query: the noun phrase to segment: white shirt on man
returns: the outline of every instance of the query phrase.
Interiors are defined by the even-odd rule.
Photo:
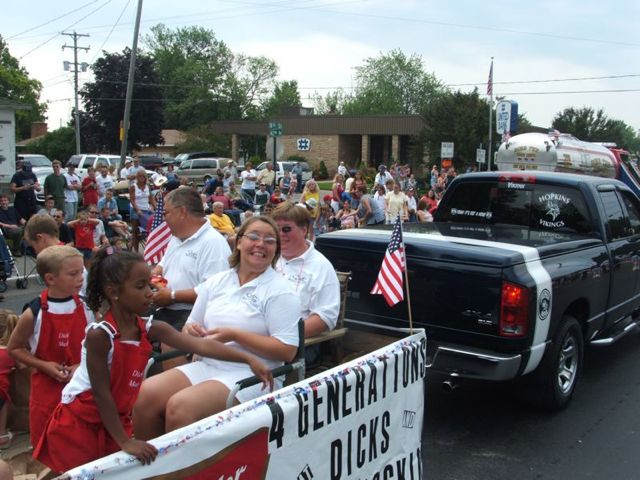
[[[198,231],[183,241],[176,237],[172,236],[167,247],[167,250],[159,264],[163,267],[163,276],[168,280],[168,287],[174,290],[180,290],[193,289],[213,275],[229,268],[228,259],[231,253],[230,247],[222,235],[210,226],[209,222],[205,221]],[[173,310],[191,309],[192,304],[177,303],[164,307]]]
[[[246,190],[255,190],[256,180],[249,180],[249,177],[257,177],[256,171],[253,169],[249,170],[245,170],[241,172],[240,176],[242,180],[241,189]]]
[[[290,286],[299,296],[302,306],[302,316],[304,320],[315,312],[332,331],[337,323],[340,306],[340,291],[339,282],[333,266],[323,254],[316,250],[312,242],[307,240],[308,249],[300,256],[287,260],[281,255],[277,262],[276,269],[288,282]]]
[[[98,189],[98,194],[99,198],[104,198],[106,190],[113,187],[114,183],[113,177],[109,175],[103,176],[101,174],[96,176],[96,181]]]
[[[78,190],[73,189],[73,190],[65,187],[64,193],[65,197],[65,202],[73,203],[74,202],[78,202]],[[81,180],[78,175],[74,173],[72,175],[68,172],[64,172],[63,174],[66,180],[68,186],[72,185],[76,186],[81,184]]]

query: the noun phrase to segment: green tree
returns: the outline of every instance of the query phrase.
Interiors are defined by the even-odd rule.
[[[29,152],[38,153],[45,155],[52,160],[57,159],[65,163],[75,152],[75,129],[71,127],[62,127],[48,133],[41,138],[29,143]]]
[[[187,130],[214,120],[257,118],[261,116],[261,105],[273,87],[278,71],[277,65],[271,60],[264,57],[253,57],[235,54],[221,41],[217,39],[213,31],[199,27],[188,27],[172,30],[161,24],[151,28],[151,35],[145,36],[144,43],[156,61],[164,96],[167,100],[167,127]]]
[[[316,92],[313,97],[315,113],[320,115],[335,114],[342,114],[343,112],[344,105],[349,97],[344,91],[343,89],[336,89],[338,90],[327,92],[324,97]]]
[[[186,132],[186,140],[177,146],[177,153],[181,153],[199,151],[203,151],[214,152],[217,156],[227,157],[231,157],[231,143],[229,135],[219,135],[211,134],[205,126],[200,127],[196,127]]]
[[[87,151],[103,151],[116,153],[120,151],[119,128],[123,117],[130,58],[130,49],[126,48],[122,53],[105,53],[92,66],[95,78],[94,82],[86,83],[80,92],[86,110],[81,116],[81,129],[83,149]],[[136,63],[128,140],[129,151],[147,144],[153,146],[163,142],[161,131],[164,126],[164,108],[162,92],[158,85],[158,78],[152,57],[139,53],[136,57]]]
[[[302,104],[298,87],[298,82],[294,80],[276,83],[273,93],[264,103],[263,107],[265,119],[273,116],[281,114],[283,110],[289,107],[301,107]]]
[[[364,65],[356,67],[356,86],[354,94],[346,100],[343,106],[343,112],[347,114],[418,114],[424,112],[434,96],[445,90],[442,84],[433,74],[425,72],[421,56],[414,54],[408,57],[401,50],[394,50],[374,58],[365,59]]]
[[[570,133],[581,140],[595,142],[611,142],[637,152],[640,147],[640,139],[632,127],[620,120],[614,120],[607,117],[602,109],[595,111],[593,108],[585,107],[578,109],[572,107],[564,110],[555,116],[552,122],[552,127],[564,133]]]
[[[217,40],[213,32],[204,28],[193,26],[172,30],[161,23],[151,28],[151,34],[144,37],[144,43],[155,60],[163,94],[166,100],[166,119],[167,127],[185,130],[222,118],[220,99],[224,98],[228,72],[233,68],[233,54],[224,42]]]
[[[424,139],[430,158],[435,159],[440,157],[441,142],[454,142],[455,148],[454,166],[459,170],[463,170],[468,166],[475,164],[476,150],[481,142],[487,149],[489,124],[488,111],[488,102],[479,96],[477,89],[467,94],[459,91],[445,93],[434,96],[433,100],[423,114],[427,126],[424,135]]]
[[[16,139],[21,140],[30,137],[31,123],[37,121],[43,121],[46,110],[46,103],[39,103],[39,99],[43,85],[37,80],[30,78],[26,69],[20,66],[18,60],[10,54],[9,50],[5,42],[0,35],[0,98],[4,98],[31,106],[31,110],[20,110],[16,111]]]

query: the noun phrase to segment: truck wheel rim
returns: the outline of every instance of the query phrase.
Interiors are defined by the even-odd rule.
[[[558,368],[558,386],[563,394],[567,394],[571,391],[576,379],[578,364],[578,348],[576,340],[573,335],[569,333],[564,339],[560,353]]]

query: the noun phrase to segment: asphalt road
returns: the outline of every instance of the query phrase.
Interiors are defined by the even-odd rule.
[[[632,333],[611,347],[587,348],[583,371],[572,403],[564,411],[554,414],[536,412],[525,406],[513,394],[513,384],[465,383],[451,393],[444,393],[437,378],[427,379],[423,444],[424,478],[438,480],[495,480],[586,479],[631,480],[640,478],[640,416],[637,411],[640,400],[640,378],[637,373],[640,362],[640,333]]]
[[[27,278],[27,289],[18,289],[16,286],[16,281],[18,277],[15,271],[12,276],[7,281],[7,290],[3,293],[4,299],[0,304],[0,308],[9,309],[20,314],[24,305],[34,298],[39,295],[43,288],[39,282],[35,273],[32,269],[35,265],[34,259],[30,257],[26,257],[26,270],[25,267],[25,257],[15,257],[16,266],[20,275],[19,279],[24,279],[25,275],[32,273]]]

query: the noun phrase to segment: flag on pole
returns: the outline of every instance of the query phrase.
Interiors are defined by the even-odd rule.
[[[162,258],[165,252],[171,236],[171,232],[167,224],[164,220],[164,206],[161,194],[157,202],[157,207],[154,215],[144,251],[144,260],[150,264],[157,264]]]
[[[493,93],[493,60],[492,58],[490,69],[487,86],[487,95],[492,97]]]
[[[391,236],[389,245],[386,251],[378,277],[374,286],[370,293],[383,295],[389,306],[393,306],[404,299],[403,282],[403,273],[405,269],[405,261],[404,248],[400,215],[398,215]]]

